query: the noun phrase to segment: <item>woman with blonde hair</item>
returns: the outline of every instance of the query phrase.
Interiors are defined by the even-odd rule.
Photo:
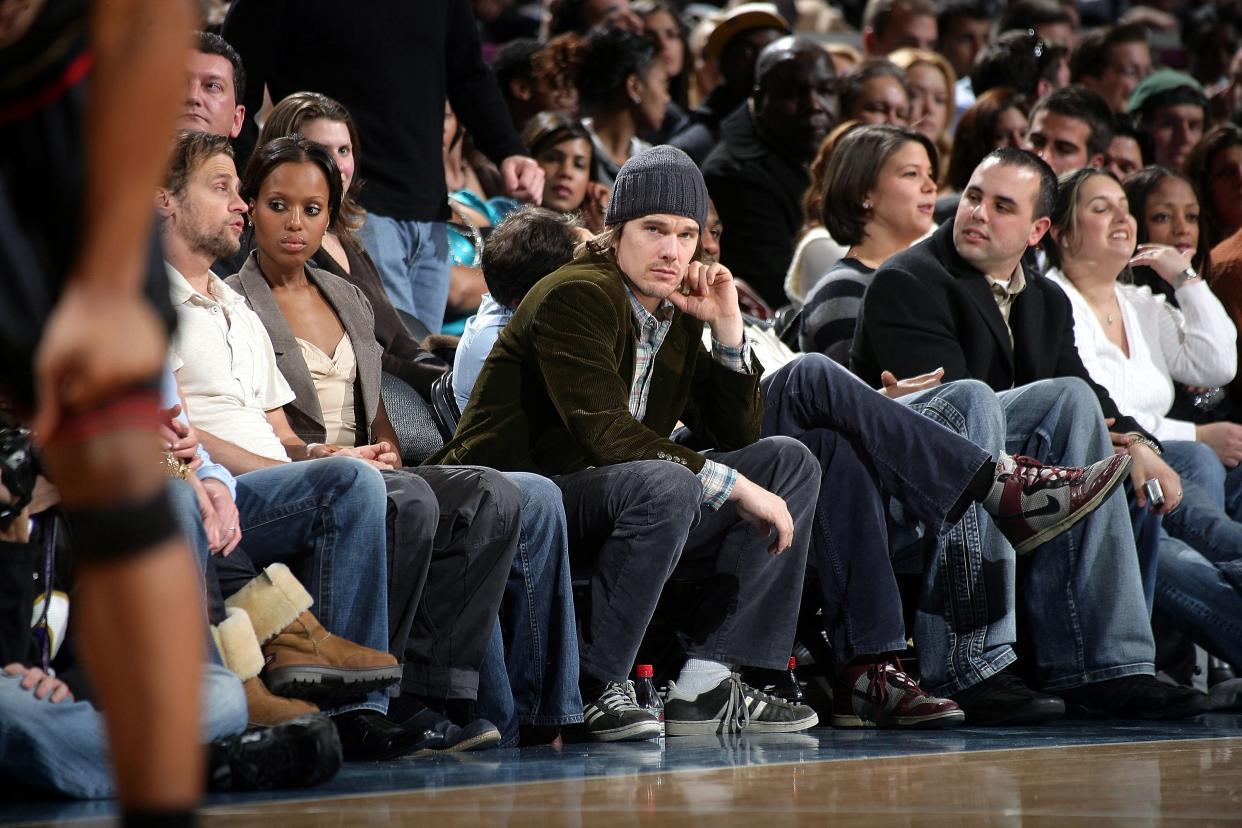
[[[952,145],[952,139],[948,132],[954,105],[954,91],[957,80],[954,70],[947,60],[936,52],[914,48],[901,48],[889,55],[889,60],[905,71],[907,88],[910,101],[909,125],[931,139],[936,145],[942,158],[948,158]]]

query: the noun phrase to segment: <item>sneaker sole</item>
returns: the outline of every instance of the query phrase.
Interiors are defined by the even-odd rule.
[[[703,721],[684,721],[666,720],[666,731],[668,736],[682,736],[713,735],[726,730],[724,721],[719,718]],[[786,722],[767,722],[751,720],[741,732],[768,733],[785,733],[796,732],[808,729],[818,724],[819,719],[817,714],[813,713],[808,717]]]
[[[455,753],[486,749],[495,745],[501,741],[501,735],[498,730],[493,729],[462,740],[437,752],[444,753]]]
[[[660,722],[652,721],[643,721],[610,730],[588,732],[588,738],[593,741],[643,741],[658,738],[661,734]]]
[[[927,716],[910,717],[894,716],[882,722],[866,720],[856,715],[840,714],[832,714],[832,726],[836,728],[867,728],[938,729],[958,726],[965,722],[965,713],[960,709]]]
[[[314,666],[299,666],[280,668],[264,675],[264,680],[270,692],[276,695],[324,704],[357,698],[371,692],[382,690],[400,681],[402,674],[401,665],[391,667],[354,670],[341,668]]]
[[[1118,488],[1126,478],[1132,463],[1132,458],[1126,456],[1112,483],[1099,491],[1081,507],[1064,521],[1048,527],[1020,543],[1013,545],[1017,554],[1027,554],[1040,545],[1058,536],[1095,511],[1098,506]]]

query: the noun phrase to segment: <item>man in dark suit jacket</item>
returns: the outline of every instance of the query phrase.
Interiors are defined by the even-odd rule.
[[[592,564],[592,608],[580,653],[585,726],[595,739],[646,739],[660,732],[658,720],[637,706],[624,685],[665,581],[680,562],[711,578],[703,608],[684,641],[689,658],[664,705],[668,735],[715,733],[748,718],[748,730],[786,733],[815,725],[815,712],[749,688],[736,677],[739,666],[786,668],[793,639],[820,469],[806,447],[788,438],[759,439],[762,415],[758,365],[751,357],[731,276],[725,267],[692,262],[705,224],[708,198],[701,174],[682,151],[664,145],[640,153],[625,164],[616,180],[603,232],[579,258],[542,280],[528,292],[490,352],[452,442],[429,462],[479,464],[551,475],[562,488],[569,529],[571,559]],[[667,438],[679,419],[713,450],[703,455]],[[710,326],[714,343],[710,356],[700,342],[704,323]]]
[[[1175,507],[1181,497],[1179,479],[1159,457],[1159,446],[1134,420],[1121,414],[1105,390],[1091,381],[1076,352],[1070,303],[1057,287],[1019,267],[1023,253],[1046,233],[1057,184],[1050,168],[1034,155],[1018,150],[996,150],[978,166],[965,191],[955,218],[927,240],[893,257],[878,270],[864,300],[850,365],[864,380],[877,381],[882,368],[903,377],[943,366],[946,380],[975,379],[996,391],[1003,415],[988,433],[969,435],[981,446],[1060,465],[1081,467],[1113,452],[1106,416],[1133,459],[1131,478],[1140,507],[1144,480],[1160,479],[1167,498],[1159,513]],[[944,539],[928,570],[924,607],[915,630],[921,648],[937,655],[924,666],[925,683],[932,692],[948,691],[970,715],[1005,720],[1007,710],[1020,720],[1048,703],[1004,668],[1014,660],[1015,586],[1019,584],[1040,685],[1073,703],[1125,716],[1157,718],[1191,715],[1202,710],[1200,697],[1154,680],[1154,648],[1132,526],[1124,496],[1115,495],[1067,533],[1039,547],[1030,561],[1017,568],[1011,546],[980,519],[977,533],[962,531],[969,517]],[[934,404],[934,390],[906,398],[914,405]]]

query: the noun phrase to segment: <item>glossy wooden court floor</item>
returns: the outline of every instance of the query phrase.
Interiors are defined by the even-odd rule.
[[[1179,723],[1071,722],[1029,729],[972,728],[926,733],[816,729],[804,734],[670,739],[664,744],[568,745],[562,749],[536,748],[347,767],[333,782],[314,791],[212,799],[205,810],[203,825],[266,828],[329,828],[378,825],[485,826],[636,825],[745,825],[763,828],[786,825],[879,826],[1116,824],[1242,824],[1242,717],[1217,714]],[[111,811],[105,803],[77,803],[65,806],[22,804],[0,817],[0,824],[103,824]]]

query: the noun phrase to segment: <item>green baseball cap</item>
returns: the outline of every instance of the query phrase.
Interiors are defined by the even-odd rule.
[[[1149,107],[1159,107],[1186,104],[1195,104],[1207,110],[1208,101],[1200,83],[1188,74],[1174,70],[1165,68],[1154,71],[1141,81],[1131,94],[1127,106],[1127,113],[1138,113]]]

